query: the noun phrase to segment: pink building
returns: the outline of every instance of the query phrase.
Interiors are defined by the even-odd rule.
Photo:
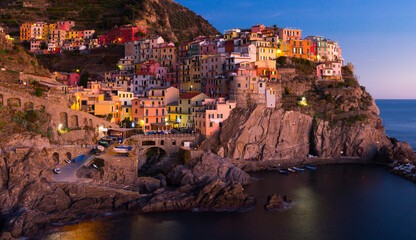
[[[73,27],[75,26],[75,23],[72,21],[60,21],[56,23],[56,29],[67,31],[68,31]]]
[[[227,100],[227,101],[223,98],[218,98],[216,99],[205,99],[202,104],[203,105],[202,109],[195,111],[195,129],[199,132],[205,137],[209,137],[218,132],[219,132],[222,127],[222,122],[228,118],[232,110],[236,107],[236,103],[232,101]]]
[[[263,31],[261,30],[265,30],[265,26],[263,25],[258,25],[260,24],[253,26],[251,29],[252,33],[258,33]]]
[[[217,42],[215,41],[205,41],[207,42],[203,42],[200,46],[200,54],[203,55],[207,55],[216,54],[218,52],[217,47]]]
[[[342,78],[342,71],[341,73],[342,64],[339,62],[325,62],[327,63],[319,64],[317,67],[316,75],[318,79],[332,79],[341,80]]]
[[[78,73],[71,73],[69,76],[69,78],[68,85],[74,87],[79,85],[80,81],[80,74]]]

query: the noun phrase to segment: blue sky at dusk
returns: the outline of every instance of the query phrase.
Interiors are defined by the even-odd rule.
[[[416,1],[412,0],[339,0],[335,1],[325,0],[320,1],[304,0],[292,0],[288,1],[274,0],[252,0],[248,1],[212,0],[175,0],[179,3],[189,8],[206,19],[220,31],[233,28],[245,28],[259,23],[268,26],[276,25],[280,27],[300,27],[303,31],[303,36],[314,35],[320,35],[339,42],[342,48],[344,60],[351,62],[355,65],[356,73],[359,77],[360,84],[365,86],[376,99],[416,99],[416,49],[414,45],[416,41]]]

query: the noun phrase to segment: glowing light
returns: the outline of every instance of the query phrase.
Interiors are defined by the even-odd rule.
[[[76,69],[76,72],[80,72],[80,70],[78,69]]]
[[[280,54],[281,52],[280,48],[278,51],[277,49],[277,53]]]
[[[63,125],[61,124],[58,125],[58,130],[62,130],[61,129]]]

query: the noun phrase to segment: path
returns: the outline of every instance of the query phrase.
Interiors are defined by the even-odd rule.
[[[76,182],[79,180],[77,176],[76,175],[77,170],[81,167],[85,165],[88,165],[90,161],[92,161],[96,156],[97,155],[90,154],[82,161],[76,163],[74,162],[68,163],[70,164],[65,163],[64,165],[60,165],[61,173],[59,174],[54,174],[55,181],[58,182],[69,182],[71,183]]]

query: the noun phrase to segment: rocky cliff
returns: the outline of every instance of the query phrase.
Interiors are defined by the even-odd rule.
[[[370,94],[366,92],[364,87],[360,86],[354,77],[350,76],[344,81],[330,81],[318,82],[299,74],[298,76],[279,83],[276,89],[283,89],[277,95],[276,108],[267,108],[260,104],[245,108],[238,108],[234,109],[229,119],[224,122],[222,131],[211,139],[205,141],[205,147],[222,156],[243,160],[256,159],[272,160],[287,159],[304,159],[309,154],[320,157],[345,158],[360,158],[366,161],[389,161],[401,158],[416,159],[415,155],[407,143],[394,143],[386,134],[379,115],[379,110]]]
[[[111,1],[93,0],[30,0],[26,1],[8,1],[10,4],[2,4],[5,8],[0,10],[0,20],[5,23],[8,27],[17,31],[19,24],[28,21],[43,21],[50,22],[64,20],[70,20],[75,21],[78,29],[95,29],[100,34],[104,33],[110,29],[117,25],[130,24],[138,24],[148,27],[149,31],[154,34],[158,34],[171,41],[176,42],[188,41],[197,36],[202,35],[215,35],[219,33],[210,23],[187,8],[171,0],[115,0]]]

